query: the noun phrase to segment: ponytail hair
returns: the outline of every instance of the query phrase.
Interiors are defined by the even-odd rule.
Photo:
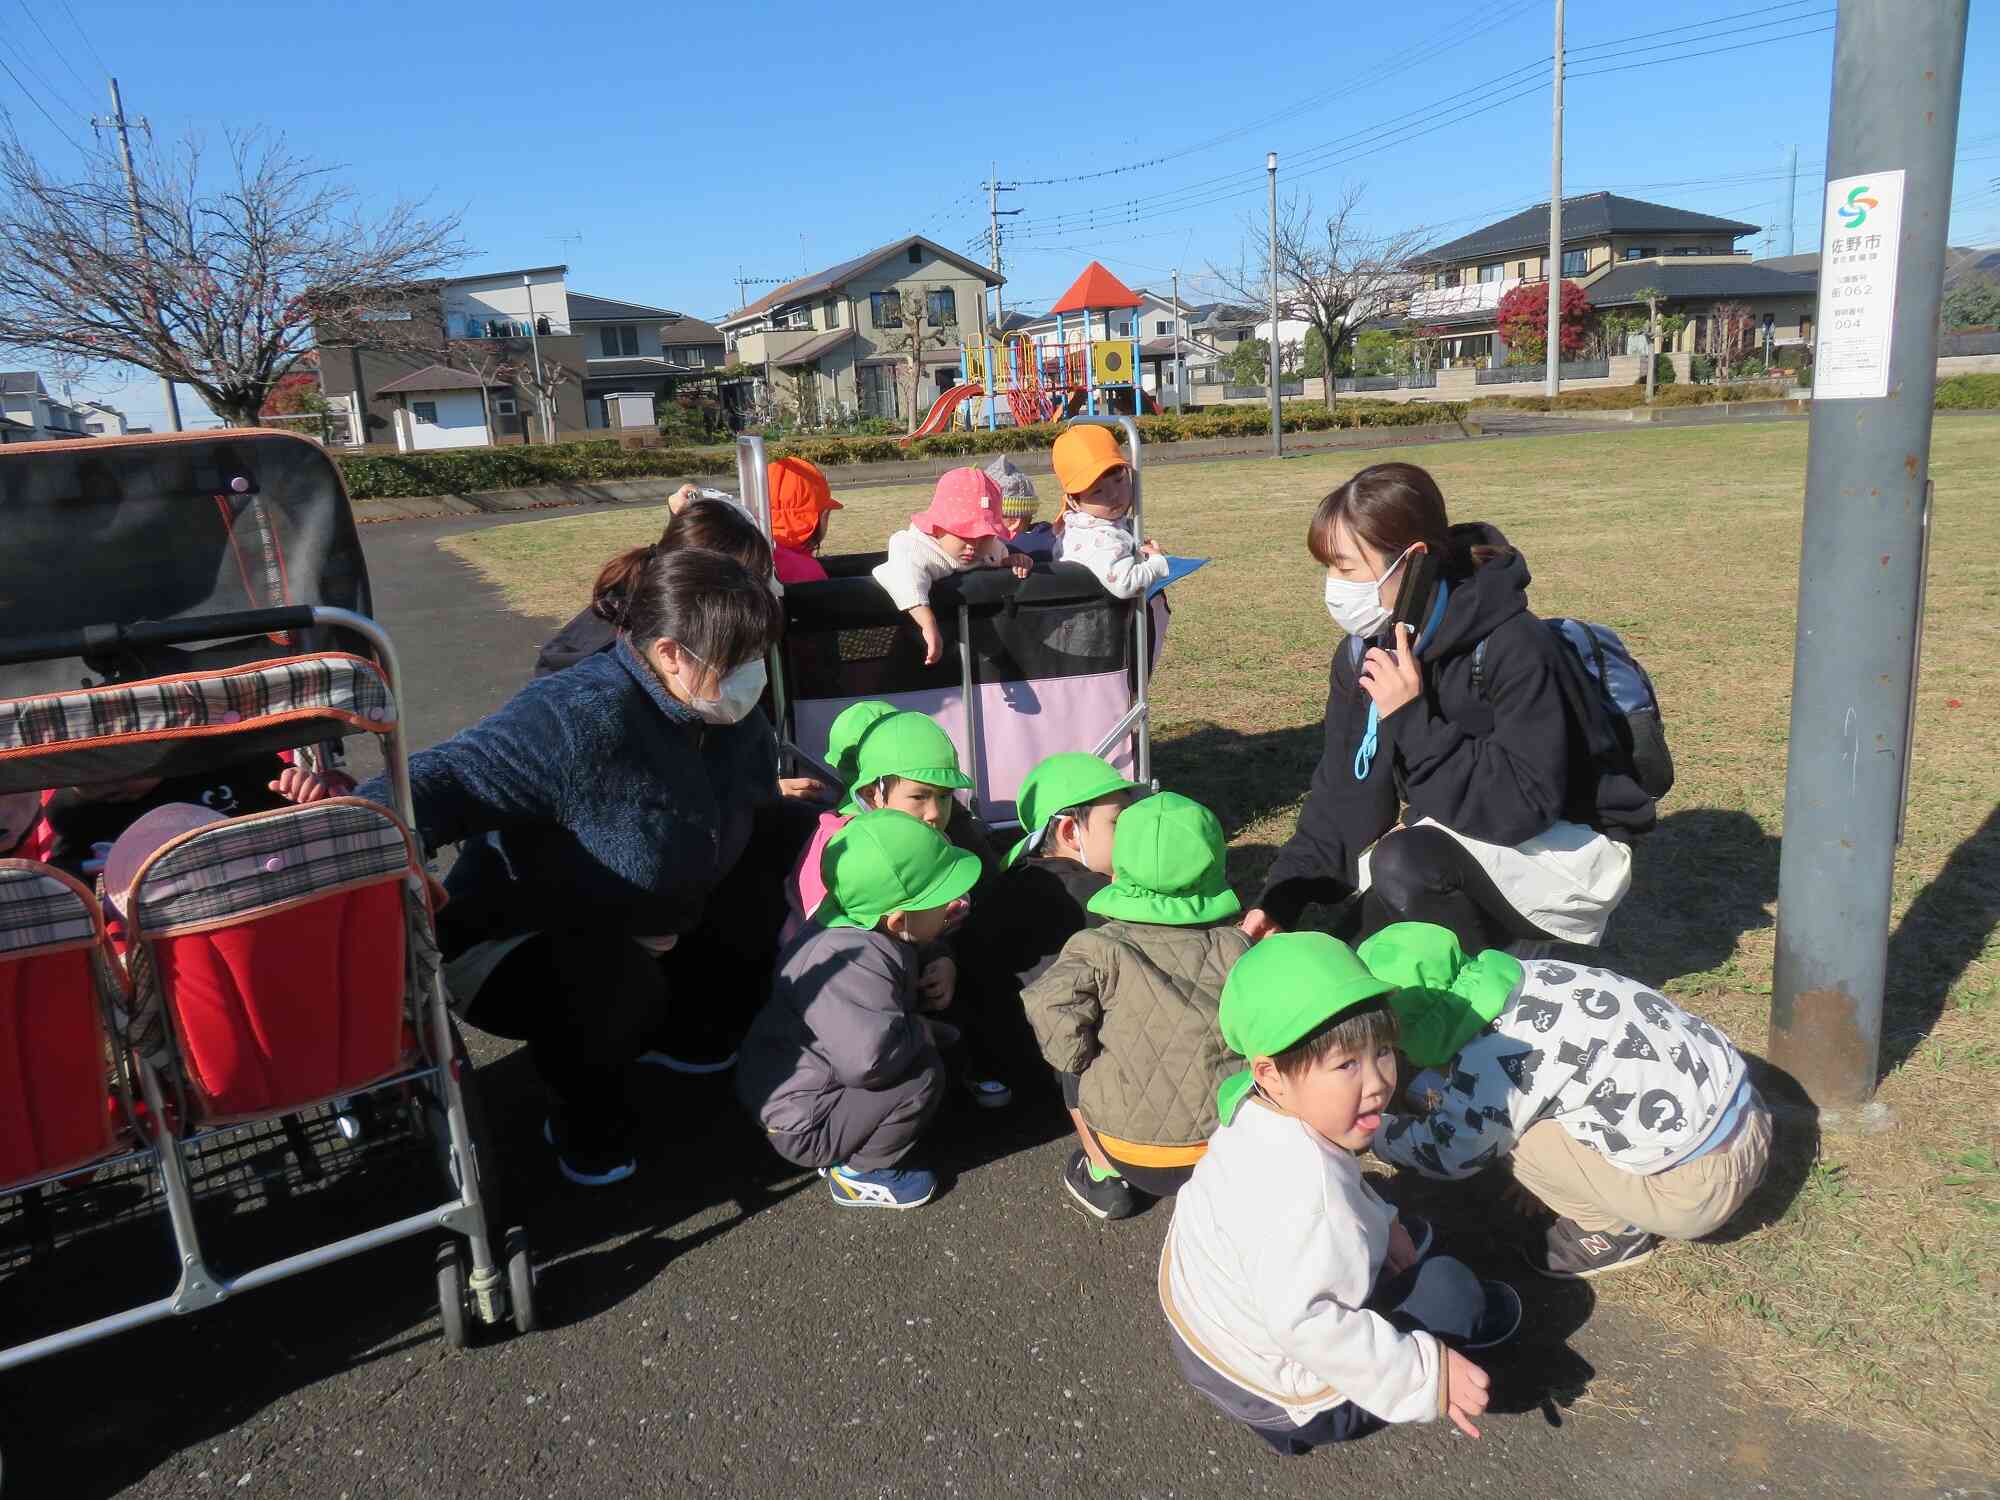
[[[1485,544],[1468,544],[1453,537],[1441,491],[1427,470],[1409,463],[1386,463],[1366,467],[1322,499],[1308,526],[1307,545],[1310,552],[1323,566],[1332,566],[1335,535],[1341,527],[1390,559],[1421,541],[1441,562],[1446,576],[1463,577],[1509,550]]]
[[[726,501],[698,497],[670,518],[657,543],[628,550],[606,563],[593,586],[590,608],[600,618],[615,625],[621,622],[627,602],[640,574],[655,557],[685,547],[704,548],[734,558],[759,581],[768,582],[774,569],[771,545],[745,511]]]
[[[779,638],[783,628],[783,610],[763,579],[757,578],[736,559],[719,551],[685,546],[669,550],[659,547],[635,549],[651,555],[635,565],[619,623],[627,635],[642,648],[660,639],[671,639],[720,673],[763,655]]]

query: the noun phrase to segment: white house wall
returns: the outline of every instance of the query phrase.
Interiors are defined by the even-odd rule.
[[[429,450],[481,446],[488,442],[482,398],[479,392],[454,391],[414,397],[410,399],[412,440],[416,449]],[[414,408],[421,401],[435,401],[437,417],[435,424],[415,419]]]
[[[489,278],[472,278],[447,284],[443,293],[443,306],[450,337],[483,336],[483,331],[469,335],[465,320],[508,319],[524,323],[530,320],[530,288],[535,316],[549,319],[551,335],[569,334],[570,325],[566,283],[561,272],[548,271],[529,274],[530,287],[522,286],[520,271]]]

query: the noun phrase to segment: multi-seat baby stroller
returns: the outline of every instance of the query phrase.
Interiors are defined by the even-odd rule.
[[[234,431],[10,447],[0,459],[0,793],[158,779],[283,751],[306,769],[324,765],[352,736],[379,742],[394,809],[348,796],[207,823],[155,848],[127,885],[105,892],[35,859],[0,858],[0,1302],[0,1370],[205,1306],[398,1240],[433,1235],[443,1334],[462,1347],[481,1325],[535,1326],[535,1282],[527,1239],[498,1216],[496,1160],[484,1131],[473,1070],[445,1006],[431,924],[439,893],[414,842],[395,650],[369,614],[367,572],[341,478],[320,446],[289,433]],[[79,1315],[68,1293],[85,1284],[117,1303]]]

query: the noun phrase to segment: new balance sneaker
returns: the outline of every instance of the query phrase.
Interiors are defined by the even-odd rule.
[[[1632,1227],[1622,1231],[1586,1231],[1568,1218],[1558,1217],[1547,1233],[1544,1245],[1538,1253],[1532,1246],[1525,1251],[1530,1267],[1540,1274],[1555,1279],[1588,1279],[1639,1264],[1653,1255],[1658,1247],[1658,1236]]]
[[[889,1168],[866,1171],[836,1164],[824,1170],[833,1203],[842,1207],[905,1210],[922,1206],[934,1196],[937,1184],[935,1174],[923,1169]]]
[[[555,1150],[558,1169],[567,1180],[579,1186],[597,1187],[613,1185],[634,1176],[637,1166],[636,1157],[623,1144],[595,1147],[571,1140],[558,1145],[553,1119],[545,1119],[542,1138]]]
[[[1131,1217],[1145,1207],[1145,1201],[1122,1176],[1097,1177],[1085,1152],[1079,1147],[1072,1154],[1066,1166],[1063,1179],[1064,1188],[1083,1210],[1099,1220],[1118,1220]]]
[[[1011,1104],[1013,1096],[1010,1086],[996,1079],[965,1078],[961,1083],[973,1103],[979,1108],[993,1110],[1004,1108]]]

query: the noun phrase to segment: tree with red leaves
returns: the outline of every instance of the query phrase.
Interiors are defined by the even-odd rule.
[[[1548,300],[1547,281],[1519,284],[1501,298],[1497,310],[1497,328],[1512,353],[1525,361],[1545,359]],[[1582,287],[1574,281],[1561,281],[1559,334],[1562,358],[1576,358],[1586,346],[1595,313]]]

